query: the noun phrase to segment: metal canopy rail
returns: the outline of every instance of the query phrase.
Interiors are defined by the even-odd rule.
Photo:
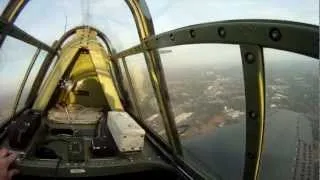
[[[210,43],[238,44],[240,45],[244,76],[246,99],[246,141],[245,170],[243,175],[243,179],[256,179],[258,178],[263,141],[265,118],[265,83],[264,70],[263,47],[266,47],[288,51],[305,55],[314,58],[319,59],[319,27],[312,25],[287,21],[269,20],[238,20],[214,22],[188,26],[156,35],[154,33],[152,20],[145,0],[125,0],[132,13],[135,20],[141,43],[119,53],[115,52],[104,34],[97,30],[99,37],[103,40],[107,47],[114,62],[123,59],[128,56],[140,53],[144,53],[146,62],[151,80],[163,118],[169,140],[175,153],[173,161],[177,162],[182,167],[187,167],[182,170],[187,169],[188,174],[200,174],[196,169],[189,169],[185,162],[181,161],[181,146],[175,125],[161,62],[157,49],[171,46],[191,44]],[[64,41],[75,32],[75,29],[69,31],[57,42],[51,47],[37,39],[31,36],[13,24],[18,15],[29,0],[11,0],[1,16],[0,25],[0,48],[6,36],[9,35],[39,48],[50,52],[46,58],[34,83],[28,100],[28,104],[32,103],[43,79],[43,77],[56,53]]]
[[[187,44],[212,43],[237,44],[249,44],[256,45],[299,53],[314,58],[319,58],[319,27],[317,26],[301,23],[287,21],[269,20],[232,20],[230,21],[225,21],[213,22],[189,26],[170,31],[153,36],[146,39],[139,45],[133,47],[118,53],[112,58],[117,59],[142,52],[147,50]]]
[[[241,44],[240,47],[241,51],[241,55],[243,67],[244,81],[245,88],[246,108],[246,135],[245,158],[245,164],[243,176],[243,179],[258,179],[259,169],[259,164],[260,164],[263,145],[263,138],[265,126],[265,83],[264,62],[262,48],[257,45],[249,45]]]
[[[30,0],[10,0],[3,12],[1,16],[1,20],[2,19],[6,22],[10,24],[13,24],[16,19],[23,8],[28,2]],[[7,34],[1,32],[0,41],[0,47],[1,47],[5,39]]]

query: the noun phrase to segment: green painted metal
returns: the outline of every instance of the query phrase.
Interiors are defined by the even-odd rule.
[[[246,135],[245,164],[243,176],[243,179],[258,179],[258,175],[263,145],[263,139],[265,124],[265,84],[264,61],[262,47],[257,45],[253,45],[241,44],[240,47],[243,67],[244,83],[245,87],[246,109]]]
[[[319,57],[319,26],[287,21],[269,20],[234,20],[228,21],[212,22],[189,26],[170,31],[144,39],[143,43],[118,53],[113,57],[116,59],[143,52],[147,50],[187,44],[212,43],[237,44],[249,44],[278,49],[298,53],[318,59]]]

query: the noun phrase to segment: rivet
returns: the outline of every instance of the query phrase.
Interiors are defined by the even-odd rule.
[[[170,36],[170,40],[174,41],[175,39],[174,35],[171,33]]]
[[[280,40],[282,36],[280,30],[276,28],[272,28],[269,33],[269,37],[274,41],[279,41]]]
[[[195,30],[191,29],[189,32],[191,38],[195,38],[196,36]]]
[[[245,54],[245,61],[249,64],[253,63],[255,61],[255,57],[254,54],[253,54],[249,52]]]
[[[257,113],[253,111],[249,111],[248,113],[249,117],[253,119],[257,118]]]
[[[218,35],[222,38],[224,38],[226,35],[226,31],[223,27],[219,27],[218,30]]]

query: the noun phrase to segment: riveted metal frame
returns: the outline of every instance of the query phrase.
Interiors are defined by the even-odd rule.
[[[301,23],[287,21],[269,20],[231,20],[229,21],[224,21],[207,23],[189,26],[170,31],[144,39],[143,43],[118,53],[113,57],[116,59],[143,52],[147,50],[187,44],[212,43],[237,44],[250,44],[294,52],[319,59],[319,28],[318,26]]]
[[[294,52],[318,59],[319,57],[319,27],[312,25],[287,21],[265,20],[237,20],[208,23],[190,26],[163,33],[158,35],[153,35],[153,31],[152,20],[147,18],[143,13],[149,11],[139,9],[139,3],[145,3],[144,1],[134,0],[128,0],[127,2],[134,16],[141,41],[141,44],[128,49],[114,55],[112,59],[117,59],[140,53],[144,53],[152,83],[157,80],[156,70],[162,70],[161,64],[155,68],[155,63],[160,61],[156,49],[166,47],[188,44],[213,43],[241,44],[241,49],[245,84],[247,117],[246,130],[246,142],[245,165],[243,179],[257,179],[259,171],[260,159],[262,151],[264,130],[265,114],[265,89],[264,66],[262,47],[267,47]],[[154,88],[156,94],[158,92],[156,84]],[[147,34],[150,28],[151,34]],[[155,94],[158,96],[164,97],[163,95]],[[158,102],[161,108],[161,101]]]
[[[131,48],[114,55],[113,59],[125,57],[143,52],[145,55],[148,68],[152,70],[152,61],[149,56],[152,56],[152,50],[159,48],[188,44],[211,43],[241,44],[241,50],[242,54],[246,96],[247,121],[246,126],[246,142],[245,167],[243,179],[257,179],[258,175],[263,142],[265,115],[265,89],[264,66],[262,47],[267,47],[289,51],[302,54],[314,58],[319,58],[319,41],[318,26],[285,21],[263,20],[236,20],[232,21],[228,21],[209,23],[182,28],[164,33],[155,36],[145,37],[140,44]],[[255,59],[251,62],[252,54]],[[143,27],[143,23],[140,23],[140,28]],[[252,53],[249,57],[247,53]]]
[[[240,45],[243,68],[243,73],[245,90],[246,104],[246,133],[245,164],[244,168],[243,179],[258,179],[258,174],[262,151],[264,131],[265,125],[265,81],[264,64],[263,51],[261,46],[255,45],[250,45],[242,44]]]
[[[182,154],[181,145],[175,122],[174,117],[172,110],[168,91],[164,73],[161,62],[159,53],[155,50],[151,50],[143,52],[148,69],[150,79],[154,90],[155,96],[157,100],[159,108],[163,121],[169,142],[173,149],[174,153],[178,154]],[[135,21],[140,39],[141,42],[143,43],[145,39],[155,34],[152,21],[146,2],[143,0],[125,0],[131,11]]]

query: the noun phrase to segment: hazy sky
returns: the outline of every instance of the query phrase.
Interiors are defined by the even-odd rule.
[[[110,39],[114,47],[119,51],[137,44],[139,40],[133,18],[124,0],[31,0],[16,22],[18,26],[47,43],[50,44],[61,36],[65,30],[81,24],[89,24],[102,30]],[[213,21],[236,19],[273,19],[288,20],[315,24],[319,24],[319,0],[221,0],[146,0],[152,16],[156,33],[159,33],[189,25]],[[207,56],[212,50],[220,53],[215,53],[216,59],[226,58],[226,54],[233,53],[237,53],[237,57],[239,52],[230,48],[230,52],[223,52],[231,46],[216,45],[206,46],[199,45],[198,47],[187,47],[171,48],[174,52],[175,64],[180,64],[179,60],[185,62],[186,56],[191,56],[187,52],[191,51],[196,52],[198,48],[202,51],[196,55],[203,61],[209,60],[212,61],[212,56]],[[171,62],[171,56],[169,57]]]
[[[39,39],[49,44],[60,37],[67,30],[78,25],[89,24],[96,27],[105,33],[110,39],[114,47],[119,51],[137,44],[139,40],[133,18],[124,0],[31,0],[22,11],[15,24]],[[154,24],[156,33],[159,33],[189,25],[206,22],[234,19],[278,19],[302,22],[319,25],[319,0],[208,0],[146,0],[148,4]],[[199,45],[171,47],[172,53],[161,55],[163,62],[167,65],[179,67],[182,64],[188,64],[201,63],[210,65],[240,63],[240,51],[237,45],[225,45],[208,44],[204,45]],[[17,61],[29,62],[35,48],[27,48],[19,42],[7,40],[5,44],[6,49],[2,49],[0,60],[3,78],[5,73],[11,72],[10,76],[19,78],[21,73],[14,73],[17,71],[25,71],[25,66],[17,66]],[[274,51],[273,55],[284,59],[303,58],[302,56],[290,55]],[[0,0],[0,13],[4,6],[3,4],[9,0]],[[129,59],[134,59],[141,56],[135,56]],[[15,68],[15,72],[10,70]],[[3,53],[4,50],[8,52]]]
[[[4,9],[6,5],[9,1],[10,0],[1,0],[0,3],[0,12],[1,14]]]
[[[31,0],[23,11],[16,24],[37,37],[48,43],[52,43],[54,40],[59,38],[64,31],[67,24],[67,29],[84,23],[93,25],[105,32],[110,38],[117,49],[121,49],[129,47],[139,42],[135,25],[129,9],[123,0]],[[146,0],[152,16],[156,32],[159,33],[188,25],[212,21],[216,21],[234,19],[256,19],[256,18],[289,20],[315,24],[319,23],[319,0],[222,0]],[[85,15],[89,12],[89,18]]]
[[[79,25],[89,24],[99,29],[107,35],[111,41],[113,46],[119,51],[123,50],[139,43],[138,33],[131,13],[124,0],[30,0],[17,19],[15,24],[19,27],[35,37],[50,45],[56,40],[60,38],[65,31]],[[235,19],[267,19],[288,20],[319,25],[319,0],[146,0],[151,13],[156,33],[160,33],[185,26],[207,22]],[[204,64],[209,67],[221,67],[232,66],[236,64],[241,65],[240,50],[238,45],[204,44],[200,45],[188,45],[167,48],[173,51],[167,54],[161,54],[162,61],[165,68],[172,67],[190,66],[200,64]],[[19,86],[34,53],[36,48],[18,41],[13,38],[7,38],[4,44],[0,50],[0,96],[10,93],[11,95],[16,93]],[[272,67],[268,66],[268,62],[275,61],[297,60],[310,59],[300,55],[269,49],[265,50],[266,68],[266,75]],[[42,52],[28,80],[27,86],[31,85],[31,81],[35,76],[45,54]],[[140,59],[138,64],[144,62],[142,54],[129,57],[130,62],[129,65],[135,60]],[[10,0],[0,0],[0,13],[2,12],[6,4]],[[5,101],[15,101],[11,97],[6,95]],[[314,68],[318,68],[317,62],[313,61]]]

